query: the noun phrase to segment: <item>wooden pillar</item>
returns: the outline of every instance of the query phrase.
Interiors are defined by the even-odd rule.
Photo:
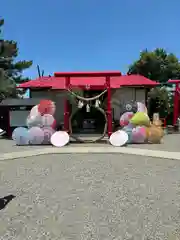
[[[177,120],[179,116],[179,83],[176,83],[174,95],[174,103],[173,118],[173,124],[174,126],[177,122]]]
[[[112,116],[111,101],[111,94],[110,81],[110,77],[107,76],[106,79],[107,95],[107,111],[106,109],[108,124],[107,122],[108,126],[107,128],[108,132],[108,136],[110,137],[112,133]]]
[[[64,131],[69,132],[69,113],[70,115],[69,110],[69,102],[67,98],[65,98],[64,101]],[[68,89],[70,85],[70,77],[66,77],[65,82],[66,89]]]

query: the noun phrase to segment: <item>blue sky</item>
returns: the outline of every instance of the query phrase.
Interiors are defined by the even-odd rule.
[[[129,64],[138,58],[140,51],[146,48],[152,50],[157,47],[165,48],[168,52],[173,52],[180,58],[180,32],[179,28],[180,18],[180,1],[176,0],[171,1],[155,0],[93,0],[33,0],[29,1],[19,0],[7,0],[1,2],[1,15],[5,20],[5,25],[3,34],[6,39],[12,39],[18,41],[20,53],[18,59],[33,60],[34,63],[32,68],[25,72],[26,75],[34,79],[37,75],[36,64],[38,64],[45,70],[45,74],[51,74],[56,71],[78,71],[119,70],[126,73]]]

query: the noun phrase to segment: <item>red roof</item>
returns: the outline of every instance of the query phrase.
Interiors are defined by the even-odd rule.
[[[111,88],[118,88],[122,86],[145,86],[149,87],[156,86],[158,83],[140,75],[125,75],[123,76],[111,77],[111,81],[110,84]],[[17,87],[22,88],[45,88],[62,89],[66,89],[65,84],[65,77],[43,77],[24,83],[21,84]],[[93,87],[93,86],[98,88],[98,86],[101,87],[105,86],[106,82],[106,81],[105,77],[71,77],[70,79],[70,83],[72,87],[82,87],[88,85]]]
[[[176,79],[175,80],[171,79],[170,80],[169,78],[168,83],[177,84],[175,83],[180,83],[180,80]]]
[[[105,86],[106,82],[105,77],[72,77],[71,76],[70,81],[71,88],[76,87],[81,87],[86,86],[97,87],[98,89],[98,85],[100,87]],[[60,89],[60,81],[56,82],[52,88],[55,89]],[[65,82],[65,77],[64,80]]]
[[[69,77],[67,76],[72,77],[101,77],[112,76],[110,77],[115,76],[120,76],[122,75],[120,71],[100,71],[102,72],[97,71],[95,72],[55,72],[54,75],[56,77]]]
[[[37,78],[37,79],[26,82],[19,85],[18,88],[52,88],[52,87],[57,85],[58,82],[58,85],[59,89],[65,89],[65,78],[51,77],[39,77],[41,78]]]
[[[111,88],[117,88],[121,86],[152,86],[150,87],[158,85],[158,83],[147,78],[141,75],[124,75],[120,77],[112,77],[111,84]]]

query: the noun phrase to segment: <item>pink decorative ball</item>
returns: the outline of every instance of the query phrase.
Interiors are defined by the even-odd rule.
[[[55,133],[55,130],[50,127],[46,127],[42,128],[42,129],[44,133],[44,137],[43,144],[50,144],[50,140],[52,135]]]
[[[51,128],[56,129],[57,123],[55,119],[54,120],[54,121],[52,125],[51,124]]]
[[[128,125],[131,118],[133,117],[134,113],[132,112],[125,112],[120,118],[120,125],[123,127]]]
[[[135,128],[132,130],[132,142],[135,143],[144,143],[146,139],[146,131],[145,127],[139,126]]]
[[[41,100],[38,106],[38,110],[41,115],[47,114],[54,115],[55,111],[55,105],[53,101],[49,100]]]

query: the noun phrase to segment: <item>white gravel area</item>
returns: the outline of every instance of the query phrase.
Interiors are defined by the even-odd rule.
[[[5,209],[0,211],[0,239],[7,240],[15,239],[20,240],[102,240],[138,239],[155,240],[166,239],[169,234],[175,233],[180,234],[180,161],[150,158],[145,158],[137,156],[114,154],[70,154],[68,155],[48,155],[30,158],[0,162],[0,171],[1,177],[0,192],[2,197],[9,194],[13,194],[17,196]]]

